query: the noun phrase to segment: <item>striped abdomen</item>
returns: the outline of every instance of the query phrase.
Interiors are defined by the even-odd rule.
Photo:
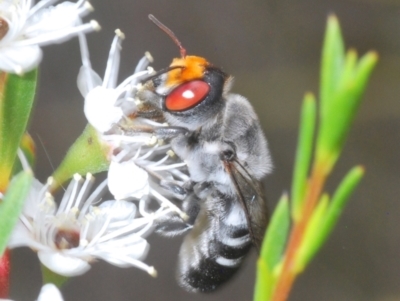
[[[249,251],[252,244],[245,215],[241,206],[234,197],[220,194],[216,195],[214,193],[204,201],[192,230],[185,238],[179,253],[178,278],[180,285],[189,291],[196,291],[207,292],[215,289],[230,278],[237,271],[245,256]]]

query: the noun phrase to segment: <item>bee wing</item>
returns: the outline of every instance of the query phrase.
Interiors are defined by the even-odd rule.
[[[224,161],[225,168],[231,179],[236,192],[237,197],[244,211],[247,221],[249,229],[249,233],[253,243],[259,252],[261,244],[268,221],[268,213],[264,194],[262,190],[261,184],[258,180],[254,179],[241,163],[236,159],[232,161]]]

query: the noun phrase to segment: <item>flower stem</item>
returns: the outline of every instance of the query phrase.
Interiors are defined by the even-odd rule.
[[[293,285],[295,278],[301,271],[296,270],[296,252],[299,248],[302,242],[307,224],[318,201],[326,180],[328,172],[326,171],[325,164],[315,164],[310,178],[308,182],[308,188],[305,196],[305,200],[299,220],[295,221],[289,240],[287,250],[283,262],[283,267],[272,297],[271,301],[284,301],[286,300]]]

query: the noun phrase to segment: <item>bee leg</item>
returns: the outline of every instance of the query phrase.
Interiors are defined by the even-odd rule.
[[[154,120],[161,120],[162,116],[162,112],[161,114],[159,110],[149,110],[145,111],[138,111],[135,115],[135,117],[139,117]]]
[[[211,194],[212,190],[212,184],[209,182],[202,182],[194,185],[193,190],[196,195],[199,199],[205,199]]]
[[[199,198],[192,191],[187,197],[184,201],[182,205],[182,209],[189,217],[186,221],[181,218],[178,213],[172,213],[157,220],[156,225],[155,231],[162,236],[171,237],[183,234],[192,228],[195,221],[200,210],[200,205]]]
[[[171,139],[176,137],[180,135],[188,135],[190,132],[187,128],[175,126],[168,126],[166,127],[158,127],[154,128],[154,133],[158,138],[165,139]]]
[[[177,213],[173,213],[173,214],[168,215],[161,218],[157,219],[156,223],[155,232],[161,235],[162,236],[168,237],[172,237],[184,234],[186,232],[192,228],[192,225],[185,223],[182,219]]]
[[[186,188],[178,183],[174,182],[176,181],[166,180],[161,180],[160,182],[160,186],[165,189],[169,192],[176,198],[180,200],[184,200],[188,194],[188,192]]]

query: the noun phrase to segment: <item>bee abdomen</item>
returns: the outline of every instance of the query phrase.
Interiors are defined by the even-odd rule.
[[[232,277],[239,268],[245,256],[249,251],[251,247],[251,241],[247,229],[239,229],[235,230],[230,227],[229,229],[224,227],[226,231],[216,232],[210,229],[204,232],[198,237],[197,244],[193,245],[193,241],[190,234],[186,237],[181,249],[178,271],[178,280],[181,286],[190,291],[210,292],[214,290]]]
[[[185,288],[190,291],[210,292],[214,290],[229,279],[238,269],[240,265],[232,266],[228,266],[224,265],[212,258],[203,258],[197,267],[191,267],[185,275],[181,275],[180,284]]]

